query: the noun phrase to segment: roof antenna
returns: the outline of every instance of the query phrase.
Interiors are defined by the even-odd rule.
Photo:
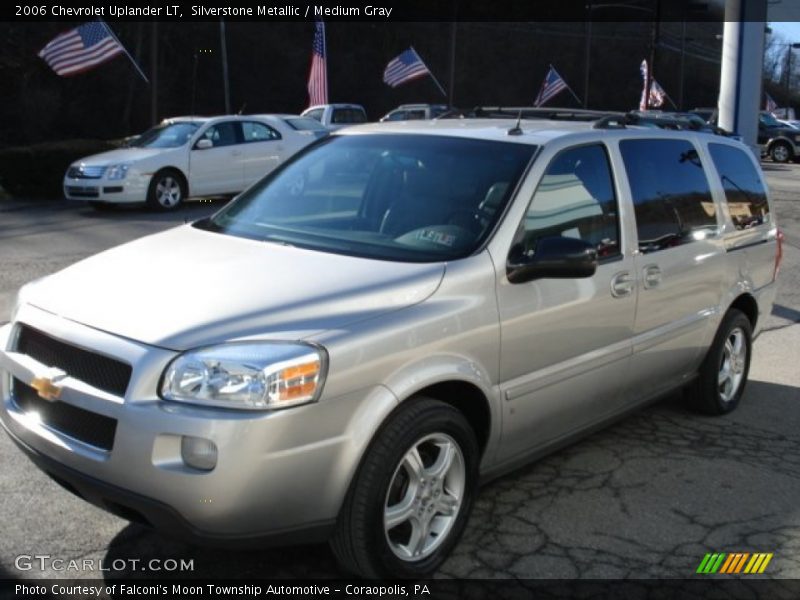
[[[522,109],[520,109],[519,112],[517,121],[514,127],[507,131],[507,135],[522,135],[523,132],[520,127],[521,120],[522,114]]]
[[[246,106],[246,101],[241,107],[238,112],[237,115],[242,115],[243,112]]]

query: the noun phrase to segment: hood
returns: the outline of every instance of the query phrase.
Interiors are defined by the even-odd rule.
[[[162,155],[166,152],[174,151],[179,148],[132,148],[121,148],[85,157],[72,163],[78,165],[105,166],[127,162],[134,162],[150,158],[154,156]]]
[[[25,301],[44,310],[97,329],[156,346],[179,350],[250,336],[278,339],[298,339],[418,303],[434,293],[444,275],[444,263],[421,264],[380,261],[319,252],[252,240],[182,226],[119,246],[84,260],[26,287]]]

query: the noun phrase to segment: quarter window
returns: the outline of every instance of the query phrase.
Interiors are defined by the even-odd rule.
[[[694,146],[688,140],[662,139],[638,139],[620,141],[620,147],[633,198],[639,243],[639,249],[643,252],[652,252],[698,240],[717,230],[716,210],[702,162]]]
[[[539,184],[527,211],[522,225],[524,232],[524,250],[534,252],[538,240],[545,237],[561,236],[581,239],[596,246],[600,259],[620,255],[617,201],[607,154],[603,145],[589,145],[566,150],[553,159]]]
[[[743,150],[727,145],[711,143],[709,149],[712,159],[721,179],[732,220],[735,227],[740,230],[746,229],[769,222],[769,209],[765,186],[751,159]]]

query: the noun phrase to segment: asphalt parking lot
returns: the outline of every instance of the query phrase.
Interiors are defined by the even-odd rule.
[[[739,410],[723,418],[700,417],[686,410],[678,397],[669,398],[571,446],[484,487],[462,541],[438,574],[444,577],[497,578],[679,578],[692,576],[707,552],[766,552],[775,554],[763,577],[800,578],[800,357],[800,165],[764,164],[779,222],[787,235],[777,303],[756,344],[749,385]],[[343,577],[326,546],[240,552],[202,549],[175,542],[95,508],[70,495],[37,470],[16,449],[4,433],[0,438],[0,578],[33,579],[48,577],[110,578],[115,576],[236,578],[253,577]],[[220,202],[195,204],[171,215],[159,215],[135,208],[102,213],[60,202],[20,203],[0,200],[0,322],[6,320],[18,286],[108,247],[200,217],[220,207]],[[18,561],[20,555],[48,555],[52,558],[90,560],[96,565],[124,565],[120,571],[79,570],[66,572]],[[148,570],[148,565],[167,565],[166,559],[193,560],[193,572]]]

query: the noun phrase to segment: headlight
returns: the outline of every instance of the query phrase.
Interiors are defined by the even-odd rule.
[[[127,163],[117,164],[111,165],[107,168],[106,173],[107,179],[112,180],[120,180],[125,178],[129,169],[131,165]]]
[[[323,348],[305,343],[271,342],[243,342],[206,347],[181,354],[170,363],[164,373],[161,386],[161,397],[167,400],[229,408],[254,410],[277,409],[317,401],[320,395],[327,370],[327,354]]]

